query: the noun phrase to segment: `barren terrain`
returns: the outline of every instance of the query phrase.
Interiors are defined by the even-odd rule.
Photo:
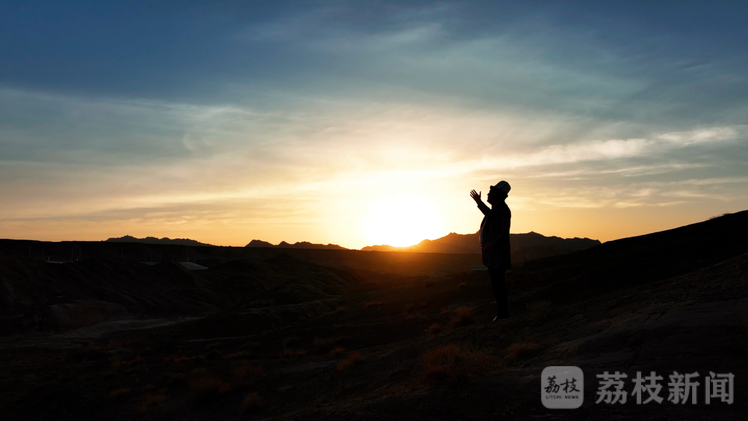
[[[60,264],[26,260],[8,251],[0,256],[5,335],[0,340],[0,419],[122,419],[408,419],[659,419],[745,419],[748,397],[744,379],[748,376],[748,211],[668,231],[610,242],[572,254],[525,262],[508,273],[512,318],[493,322],[494,305],[487,272],[468,270],[479,265],[466,255],[370,253],[357,263],[349,252],[346,264],[331,264],[273,250],[266,256],[217,256],[207,270],[192,272],[166,261],[155,266],[103,256]],[[699,372],[702,381],[697,404],[636,404],[631,395],[625,404],[597,403],[597,375],[606,371],[656,373],[666,378],[670,374]],[[550,365],[575,365],[585,370],[584,406],[571,410],[547,410],[540,402],[540,372]],[[710,372],[735,374],[733,403],[704,403],[703,376]]]

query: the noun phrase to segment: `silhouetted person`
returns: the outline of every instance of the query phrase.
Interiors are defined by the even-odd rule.
[[[481,199],[481,193],[471,190],[470,195],[476,202],[484,217],[482,221],[479,234],[481,246],[483,264],[488,268],[497,306],[497,314],[493,321],[509,317],[507,289],[505,279],[505,271],[511,267],[511,258],[509,234],[511,219],[511,212],[505,201],[511,188],[507,181],[501,181],[490,188],[487,199],[492,208],[485,205]]]

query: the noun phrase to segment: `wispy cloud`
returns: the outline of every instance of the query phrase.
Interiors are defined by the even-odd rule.
[[[533,221],[516,218],[518,231],[553,217],[554,210],[604,211],[667,208],[668,216],[710,212],[718,206],[748,206],[743,189],[748,136],[748,81],[741,34],[723,38],[704,25],[698,37],[676,25],[720,8],[696,12],[686,5],[657,16],[663,26],[643,25],[621,13],[603,13],[596,7],[568,13],[567,8],[529,7],[523,4],[443,3],[427,5],[384,3],[296,3],[293,7],[205,6],[205,19],[182,21],[184,14],[169,15],[186,26],[167,36],[129,27],[135,49],[126,48],[107,25],[96,45],[67,35],[65,19],[43,43],[21,37],[0,64],[0,231],[34,220],[60,223],[125,224],[220,227],[224,223],[262,230],[262,221],[303,225],[320,238],[360,224],[369,202],[407,191],[441,207],[453,231],[474,232],[476,222],[464,216],[471,204],[454,200],[476,186],[511,179],[513,205],[534,215]],[[9,34],[20,30],[11,18],[7,20]],[[39,21],[38,29],[45,32],[52,23]],[[46,66],[24,61],[37,56]],[[164,28],[157,18],[151,27]]]

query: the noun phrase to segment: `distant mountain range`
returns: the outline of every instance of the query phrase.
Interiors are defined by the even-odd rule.
[[[547,237],[534,232],[522,234],[510,234],[512,254],[512,262],[519,263],[534,259],[564,254],[586,249],[599,245],[601,241],[585,238],[571,238]],[[379,245],[364,247],[361,251],[411,252],[430,253],[480,254],[478,232],[471,234],[461,234],[451,233],[444,237],[434,240],[424,240],[415,245],[407,247],[397,247],[386,245]],[[350,250],[335,244],[317,244],[304,241],[291,244],[284,241],[276,245],[262,240],[254,239],[244,247],[253,248],[310,249]],[[191,246],[211,246],[211,244],[202,243],[191,239],[176,239],[149,237],[141,239],[127,235],[119,238],[109,238],[106,242],[118,242],[156,244],[165,244]]]
[[[547,237],[534,232],[522,234],[510,234],[510,241],[512,253],[512,261],[518,263],[533,259],[569,253],[590,248],[600,244],[600,241],[586,238],[575,238],[565,239],[553,236]],[[444,237],[434,240],[424,240],[414,246],[404,247],[396,247],[385,245],[363,247],[361,251],[389,251],[435,253],[453,253],[476,254],[480,253],[479,240],[479,233],[470,234],[461,234],[451,233]]]
[[[309,249],[325,249],[344,250],[348,250],[348,249],[335,244],[329,244],[325,245],[321,244],[317,244],[304,241],[305,242],[297,242],[293,244],[288,243],[283,241],[277,245],[274,245],[268,242],[254,239],[244,247],[263,247],[286,248]]]
[[[160,238],[153,237],[137,238],[126,234],[125,236],[117,238],[110,238],[105,241],[108,242],[138,243],[153,244],[169,244],[173,245],[196,246],[213,246],[212,244],[202,243],[195,240],[184,238],[185,239],[179,238],[171,239],[167,237]]]

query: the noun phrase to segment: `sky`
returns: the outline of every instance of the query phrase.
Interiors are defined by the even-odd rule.
[[[187,238],[218,245],[243,246],[255,238],[273,243],[305,241],[355,248],[376,244],[408,245],[449,234],[477,232],[482,216],[468,193],[473,188],[486,194],[490,186],[506,179],[512,186],[507,202],[512,211],[512,232],[611,240],[673,228],[748,208],[748,31],[746,2],[636,1],[619,2],[461,1],[440,2],[318,1],[111,2],[101,1],[7,1],[0,3],[0,238],[97,241],[124,235]]]

